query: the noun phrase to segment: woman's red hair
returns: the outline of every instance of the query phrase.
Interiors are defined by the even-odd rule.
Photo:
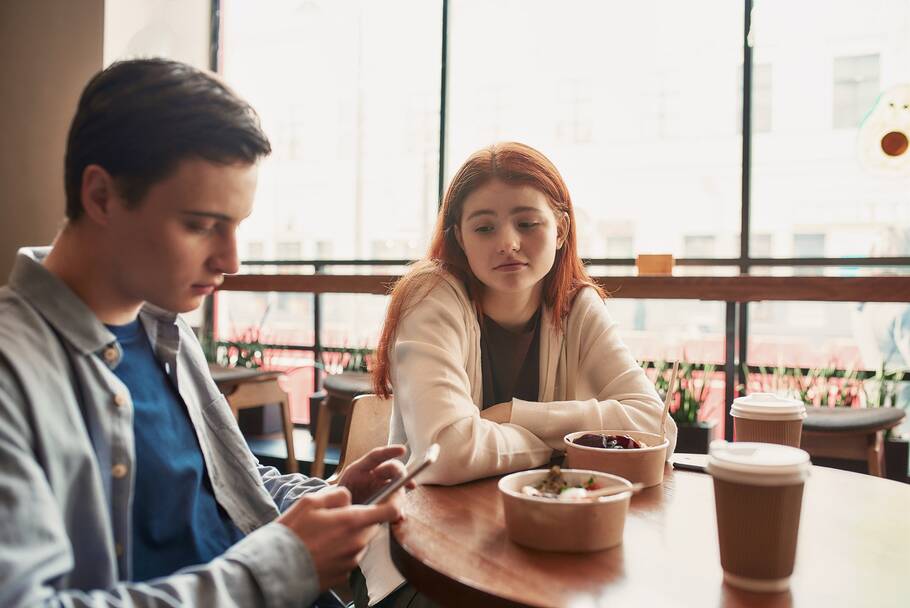
[[[447,272],[462,281],[480,316],[480,295],[484,286],[474,275],[456,238],[456,227],[460,224],[464,201],[477,189],[494,180],[517,186],[530,186],[544,194],[558,220],[564,212],[568,218],[567,234],[562,247],[557,250],[553,267],[544,279],[542,294],[544,304],[551,310],[554,326],[558,328],[569,312],[577,292],[582,286],[592,286],[603,298],[604,292],[590,277],[578,255],[574,213],[567,186],[555,166],[540,152],[526,145],[514,142],[506,142],[492,145],[471,155],[454,176],[446,192],[436,223],[427,256],[410,267],[408,271],[397,283],[392,292],[372,371],[373,390],[382,397],[389,398],[392,393],[390,373],[391,350],[398,325],[409,307],[418,302],[440,280],[442,272]]]

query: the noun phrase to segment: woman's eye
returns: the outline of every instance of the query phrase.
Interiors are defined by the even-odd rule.
[[[524,229],[528,229],[533,228],[540,225],[541,222],[537,221],[522,221],[524,222],[519,222],[519,227]]]
[[[483,225],[475,227],[474,231],[477,233],[489,233],[493,231],[493,227],[489,225]]]

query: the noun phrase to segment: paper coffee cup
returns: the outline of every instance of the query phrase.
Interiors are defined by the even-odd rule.
[[[773,443],[795,447],[800,447],[802,426],[806,413],[805,405],[799,400],[785,398],[769,393],[754,393],[734,400],[730,412],[734,420],[734,441]]]
[[[743,442],[731,443],[717,439],[710,445],[707,472],[713,476],[720,556],[725,582],[733,586],[753,591],[787,591],[794,567],[804,484],[811,466],[808,453],[797,448],[772,444]]]

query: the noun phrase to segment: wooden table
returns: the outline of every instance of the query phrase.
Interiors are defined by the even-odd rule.
[[[723,584],[718,548],[712,478],[706,474],[671,470],[668,465],[663,485],[645,490],[632,499],[622,546],[591,554],[549,553],[522,548],[507,539],[496,477],[453,487],[425,486],[409,492],[406,501],[406,519],[392,528],[391,555],[397,567],[419,590],[445,606],[589,606],[631,607],[682,606],[705,607],[797,606],[907,606],[910,591],[910,485],[823,467],[814,467],[805,489],[795,572],[789,592],[773,594],[745,592]]]

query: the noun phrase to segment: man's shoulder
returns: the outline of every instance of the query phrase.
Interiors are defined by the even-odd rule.
[[[23,298],[8,287],[0,287],[0,386],[8,393],[30,395],[34,391],[48,390],[51,384],[55,384],[51,379],[55,369],[65,370],[65,354],[59,339],[51,327],[38,312]]]
[[[6,285],[0,288],[0,352],[18,354],[35,351],[44,352],[47,348],[48,339],[55,339],[53,331],[37,310],[22,297]]]

